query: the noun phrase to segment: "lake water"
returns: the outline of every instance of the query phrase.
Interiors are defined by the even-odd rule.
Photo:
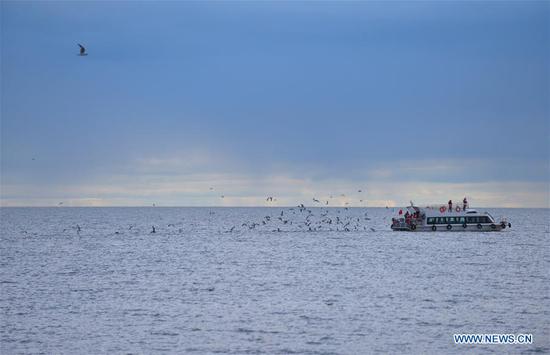
[[[389,227],[393,209],[313,209],[309,212],[279,208],[157,208],[1,208],[0,303],[1,353],[219,353],[297,353],[306,354],[423,353],[432,354],[478,352],[487,353],[550,352],[550,214],[548,209],[490,209],[494,216],[507,216],[513,227],[497,233],[418,233],[392,232]],[[533,333],[533,345],[454,345],[454,333]]]

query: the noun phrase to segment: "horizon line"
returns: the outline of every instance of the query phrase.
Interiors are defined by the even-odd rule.
[[[49,205],[39,206],[0,206],[0,208],[74,208],[295,208],[300,207],[299,205],[277,206],[262,206],[258,205],[242,206],[196,206],[174,205],[159,206],[143,205],[137,205],[119,206],[115,205],[95,206],[53,206]],[[351,208],[378,208],[382,209],[403,208],[409,207],[409,205],[397,206],[312,206],[304,205],[305,208],[337,208],[341,209],[346,208],[350,209]],[[482,208],[516,209],[550,209],[550,206],[540,207],[509,207],[487,206],[478,206],[471,209]],[[420,205],[415,207],[421,207]]]

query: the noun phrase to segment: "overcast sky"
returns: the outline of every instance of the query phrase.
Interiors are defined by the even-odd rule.
[[[215,205],[265,205],[266,196],[276,196],[278,205],[293,205],[333,195],[332,205],[378,206],[436,202],[467,197],[477,206],[550,207],[550,108],[550,2],[256,2],[1,2],[1,206],[51,206],[63,201],[65,206],[140,205],[176,206]],[[78,43],[85,45],[90,55],[78,57]]]

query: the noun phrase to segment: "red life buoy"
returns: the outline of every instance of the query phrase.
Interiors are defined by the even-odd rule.
[[[446,211],[446,207],[445,206],[441,206],[439,210],[440,210],[441,213],[444,213]]]
[[[456,212],[460,212],[461,210],[461,209],[458,205],[455,210]]]

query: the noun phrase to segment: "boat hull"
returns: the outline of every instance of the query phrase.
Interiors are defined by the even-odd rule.
[[[433,229],[433,225],[417,225],[415,230],[408,226],[391,226],[391,229],[395,231],[420,232],[496,232],[504,230],[506,227],[499,224],[494,224],[493,226],[490,224],[483,224],[480,229],[477,225],[467,225],[465,228],[461,225],[452,225],[449,230],[446,225],[435,225],[435,230]]]

